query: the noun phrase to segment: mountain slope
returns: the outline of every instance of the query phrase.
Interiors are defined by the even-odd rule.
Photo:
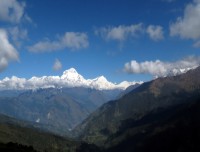
[[[129,152],[133,151],[138,152],[161,152],[159,151],[168,152],[185,152],[189,151],[192,152],[196,152],[200,150],[199,142],[200,138],[200,114],[199,107],[200,109],[199,97],[191,99],[187,103],[175,106],[170,107],[165,109],[160,109],[156,111],[150,113],[146,116],[141,119],[136,121],[132,119],[129,119],[123,122],[118,132],[113,135],[106,141],[105,145],[109,148],[105,151],[109,152],[122,151]]]
[[[42,125],[48,130],[62,135],[69,134],[69,130],[70,130],[83,121],[89,114],[95,110],[104,103],[110,100],[115,98],[120,92],[120,90],[98,90],[89,88],[79,87],[72,88],[51,88],[32,90],[24,91],[21,93],[8,97],[7,96],[3,97],[3,92],[0,98],[0,113],[1,113],[20,119],[28,121],[35,122]]]
[[[3,115],[0,114],[0,151],[7,152],[102,152],[101,149],[94,145],[85,143],[85,142],[80,141],[68,138],[69,137],[64,137],[58,136],[47,131],[44,131],[40,129],[38,129],[38,125],[30,122],[18,120],[14,118]]]
[[[140,86],[142,84],[136,83],[138,84],[132,85],[128,87],[122,92],[118,95],[117,99],[120,98],[125,95],[129,93],[133,90]]]
[[[153,81],[142,84],[142,85],[129,93],[118,100],[112,101],[107,103],[102,106],[85,120],[85,121],[74,130],[80,138],[86,141],[98,144],[99,145],[104,145],[108,138],[118,132],[120,127],[122,126],[122,122],[129,119],[136,121],[141,119],[150,113],[155,111],[161,108],[168,108],[168,107],[186,103],[195,97],[199,99],[200,93],[200,66],[197,69],[191,70],[184,74],[178,76],[162,78],[157,79]]]
[[[42,124],[44,124],[55,127],[55,130],[62,130],[64,134],[65,133],[69,130],[68,129],[72,128],[89,115],[89,110],[78,102],[68,95],[61,92],[59,90],[51,89],[45,90],[47,89],[42,89],[34,92],[30,91],[29,91],[19,95],[18,97],[12,98],[1,98],[0,101],[0,109],[1,113],[20,119],[35,122]]]
[[[6,147],[2,144],[12,143],[10,142],[20,144],[26,146],[30,146],[34,148],[35,150],[40,151],[56,152],[65,151],[75,151],[76,147],[78,147],[80,143],[67,139],[48,133],[42,132],[35,129],[30,126],[26,128],[26,122],[22,122],[6,116],[0,115],[0,141],[1,145],[0,148]]]

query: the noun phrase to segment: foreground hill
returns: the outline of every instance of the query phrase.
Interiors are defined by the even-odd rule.
[[[160,109],[156,111],[150,113],[139,120],[130,119],[123,121],[118,131],[111,136],[107,139],[104,145],[107,149],[104,151],[109,152],[114,152],[118,151],[131,152],[133,151],[138,152],[186,152],[195,152],[200,151],[200,147],[199,143],[200,139],[200,110],[199,112],[200,107],[199,98],[193,98],[193,100],[189,100],[193,103],[188,103],[170,107],[165,109]]]
[[[75,151],[76,147],[78,147],[78,143],[75,142],[75,141],[59,137],[52,134],[39,131],[29,126],[29,128],[26,126],[27,124],[6,116],[0,115],[0,149],[6,148],[6,144],[9,148],[9,143],[17,143],[13,145],[12,146],[16,148],[20,148],[19,144],[20,145],[23,145],[22,149],[30,148],[30,151],[34,149],[38,151],[45,151],[45,150],[49,152],[63,151]]]
[[[199,67],[184,74],[177,76],[162,78],[157,79],[153,81],[145,83],[124,96],[118,100],[110,101],[102,106],[85,120],[82,124],[75,128],[74,133],[76,133],[78,137],[88,142],[94,143],[98,145],[103,146],[111,151],[116,147],[116,149],[120,148],[126,151],[131,151],[135,149],[141,150],[142,148],[154,145],[167,135],[166,139],[175,138],[173,139],[178,139],[178,134],[182,134],[183,140],[182,144],[188,140],[193,143],[192,139],[196,142],[199,137],[200,128],[198,130],[199,120],[200,116],[198,110],[200,98],[200,67]],[[172,140],[166,140],[166,144],[172,144]],[[194,133],[198,133],[196,137],[192,137]],[[140,145],[139,149],[136,144]],[[160,142],[164,144],[164,140]],[[188,146],[192,146],[189,142]],[[183,128],[180,127],[183,123]],[[194,114],[197,117],[193,117]]]

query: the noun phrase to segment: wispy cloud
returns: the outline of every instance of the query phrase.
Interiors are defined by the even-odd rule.
[[[21,45],[21,40],[29,39],[28,38],[28,30],[26,29],[22,29],[17,26],[14,27],[10,28],[9,27],[8,31],[10,35],[10,36],[12,39],[14,43],[17,47],[20,47]]]
[[[114,27],[115,26],[103,27],[95,30],[95,34],[101,37],[105,40],[107,41],[114,40],[120,42],[122,42],[126,40],[136,38],[146,34],[148,34],[148,35],[152,40],[157,41],[164,39],[164,36],[163,27],[159,25],[150,25],[146,27],[145,26],[143,23],[138,23],[140,24],[134,24],[129,26],[121,25]]]
[[[154,25],[149,25],[146,30],[147,33],[152,40],[157,41],[164,39],[164,35],[163,28],[162,26]]]
[[[19,23],[24,16],[24,19],[28,18],[30,19],[27,14],[26,15],[24,11],[26,6],[25,2],[19,2],[16,0],[0,0],[0,20],[3,21],[13,23]]]
[[[62,69],[62,62],[61,64],[60,60],[56,59],[55,60],[53,67],[52,67],[54,71],[57,71]]]
[[[88,37],[86,33],[72,32],[66,32],[64,36],[61,37],[56,40],[52,41],[48,40],[44,40],[36,43],[36,44],[33,45],[28,47],[28,50],[32,52],[38,53],[43,52],[48,52],[60,50],[65,48],[69,48],[71,50],[76,50],[84,48],[87,48],[89,45]]]
[[[102,37],[103,39],[108,40],[124,41],[125,40],[132,37],[136,37],[142,33],[144,32],[143,24],[141,23],[132,25],[129,26],[121,25],[114,27],[103,27],[95,30],[95,34]]]
[[[193,47],[198,48],[200,48],[200,40],[198,41],[193,44]]]
[[[199,31],[200,23],[200,0],[194,0],[193,2],[187,5],[184,11],[184,15],[182,17],[178,17],[175,23],[172,23],[170,26],[170,35],[173,36],[179,36],[180,38],[187,39],[192,39],[196,41],[200,40],[200,29]]]
[[[19,59],[18,57],[18,53],[17,51],[9,41],[8,39],[8,35],[6,31],[7,30],[1,29],[0,30],[0,43],[1,41],[0,48],[0,72],[4,70],[8,65],[9,62],[11,61],[15,61]]]
[[[164,76],[171,74],[179,74],[183,71],[196,67],[200,65],[200,57],[196,56],[190,56],[175,62],[166,62],[158,60],[154,61],[148,61],[140,62],[140,63],[135,60],[133,60],[129,62],[124,65],[124,71],[128,73],[135,74],[150,74],[157,77]]]

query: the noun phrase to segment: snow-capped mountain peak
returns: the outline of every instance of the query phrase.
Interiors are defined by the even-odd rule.
[[[108,88],[108,90],[116,88],[116,86],[112,83],[107,80],[104,76],[100,76],[96,78],[91,80],[91,81],[90,85],[94,88],[101,90],[106,89],[107,90]]]
[[[176,68],[172,69],[169,71],[167,71],[169,72],[165,75],[161,77],[174,76],[179,75],[185,73],[190,70],[197,68],[199,66],[192,66],[194,67],[180,68]],[[155,78],[158,78],[160,76],[155,76]]]
[[[61,79],[69,80],[74,81],[79,81],[84,80],[83,76],[80,75],[76,70],[77,69],[71,68],[69,69],[64,71],[62,77],[61,75]]]
[[[84,77],[77,72],[75,68],[71,68],[69,69],[64,71],[62,75],[60,76],[47,76],[37,77],[35,76],[29,79],[21,78],[14,76],[10,78],[7,77],[2,80],[0,80],[0,90],[5,90],[12,89],[16,90],[19,89],[32,89],[34,90],[40,88],[51,88],[74,87],[82,87],[91,88],[99,90],[108,90],[119,89],[124,90],[131,85],[133,85],[137,83],[137,82],[130,82],[125,81],[121,83],[117,84],[108,81],[104,76],[100,76],[94,79],[84,79]],[[138,82],[140,85],[141,83],[142,82]]]
[[[68,74],[78,74],[78,73],[75,68],[71,68],[69,69],[64,71],[63,74],[63,75]]]
[[[100,76],[94,79],[93,80],[97,82],[104,82],[104,83],[109,81],[103,76]]]

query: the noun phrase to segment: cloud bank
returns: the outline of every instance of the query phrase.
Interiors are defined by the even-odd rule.
[[[169,75],[175,75],[183,73],[192,68],[194,68],[200,65],[200,57],[191,56],[184,59],[174,62],[164,62],[159,60],[153,61],[148,61],[140,62],[140,63],[135,60],[133,60],[129,62],[124,65],[124,71],[128,73],[135,74],[150,74],[154,76],[155,77],[161,77]]]
[[[19,59],[18,57],[18,53],[17,51],[11,43],[9,42],[7,33],[4,29],[0,29],[0,72],[1,72],[7,67],[9,62],[18,60]]]
[[[87,48],[89,45],[88,37],[87,34],[83,33],[75,32],[66,32],[64,36],[61,37],[56,40],[52,41],[48,40],[41,41],[37,43],[32,46],[29,46],[28,49],[29,51],[37,53],[46,52],[50,52],[59,50],[63,49],[68,48],[71,50],[76,50],[84,48]]]

